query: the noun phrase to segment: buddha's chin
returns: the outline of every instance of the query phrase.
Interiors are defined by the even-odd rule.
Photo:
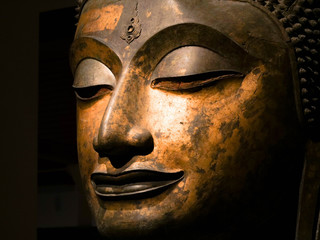
[[[98,230],[100,234],[113,240],[120,239],[133,239],[137,238],[142,239],[150,239],[149,236],[158,236],[166,228],[177,222],[170,218],[171,213],[164,212],[160,214],[159,212],[154,212],[147,209],[133,210],[111,210],[99,209],[102,211],[96,215],[96,222]]]
[[[181,235],[181,231],[186,232],[186,230],[190,224],[191,217],[188,211],[185,215],[178,210],[180,209],[165,209],[164,207],[162,212],[158,211],[152,211],[152,206],[151,209],[146,208],[133,210],[107,210],[100,207],[100,213],[98,210],[96,217],[96,222],[99,233],[108,239],[116,240],[137,239],[141,240],[150,239],[156,240],[161,239],[169,240],[174,239],[180,239]]]
[[[129,240],[138,239],[159,239],[155,236],[159,236],[160,233],[157,227],[152,226],[136,227],[134,223],[130,224],[132,226],[127,226],[123,228],[119,228],[119,227],[112,224],[108,226],[105,222],[102,224],[97,226],[100,234],[108,239],[115,240],[122,240],[131,239]]]
[[[140,220],[133,217],[128,217],[120,218],[115,221],[111,219],[97,219],[97,227],[100,234],[108,239],[116,240],[120,240],[131,239],[129,240],[138,239],[142,240],[149,239],[163,239],[164,235],[167,239],[171,239],[170,236],[175,236],[179,233],[174,228],[171,222],[164,221],[161,217],[157,220],[155,216],[151,216],[148,222],[146,219],[141,222]],[[164,226],[163,222],[167,222]]]

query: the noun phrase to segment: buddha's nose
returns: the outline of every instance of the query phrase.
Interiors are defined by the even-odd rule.
[[[142,93],[137,88],[137,86],[132,86],[132,84],[127,87],[123,84],[123,86],[117,89],[111,98],[103,116],[97,136],[94,137],[93,145],[94,149],[98,152],[101,158],[107,157],[115,168],[121,168],[135,156],[140,155],[146,155],[152,152],[154,147],[153,138],[149,130],[142,126],[143,122],[142,120],[144,115],[143,108],[143,96],[138,92]]]

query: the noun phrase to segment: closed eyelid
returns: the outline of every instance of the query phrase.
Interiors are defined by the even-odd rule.
[[[84,59],[86,60],[81,61],[77,68],[75,73],[74,76],[74,80],[73,87],[76,88],[83,88],[92,86],[103,85],[108,85],[114,88],[116,84],[116,79],[114,75],[110,69],[100,62],[94,59]]]
[[[163,58],[154,70],[152,74],[151,79],[169,77],[177,77],[182,76],[193,75],[202,73],[218,71],[222,71],[225,69],[231,69],[236,72],[243,72],[240,68],[234,64],[231,64],[229,60],[210,50],[202,47],[192,46],[185,46],[187,47],[182,47],[171,52]]]
[[[187,82],[194,81],[195,77],[198,80],[202,80],[210,78],[218,78],[222,76],[244,76],[244,74],[240,72],[233,70],[216,70],[218,71],[213,71],[195,74],[183,76],[177,76],[171,77],[157,78],[152,80],[174,80]]]
[[[162,78],[157,78],[151,81],[151,87],[153,88],[160,89],[164,90],[175,91],[191,89],[196,88],[208,86],[214,83],[214,82],[226,79],[242,79],[246,76],[244,74],[236,71],[230,70],[222,70],[218,71],[215,71],[197,74],[185,76],[172,77]]]
[[[75,73],[73,86],[72,86],[75,92],[77,99],[85,101],[93,99],[96,99],[101,96],[111,93],[114,88],[116,84],[116,79],[110,69],[100,62],[94,59],[85,59],[79,64]]]

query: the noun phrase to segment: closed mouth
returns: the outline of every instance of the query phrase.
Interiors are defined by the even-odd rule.
[[[106,173],[102,173],[98,172],[91,175],[91,180],[96,194],[101,197],[108,199],[124,198],[131,197],[144,197],[142,196],[154,193],[159,192],[178,182],[182,180],[184,176],[184,172],[182,171],[171,173],[162,172],[147,170],[132,170],[134,171],[125,172],[117,175],[113,175]]]

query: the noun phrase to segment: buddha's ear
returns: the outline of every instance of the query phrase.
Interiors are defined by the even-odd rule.
[[[315,141],[309,140],[306,145],[305,154],[305,159],[304,166],[300,188],[299,199],[299,205],[297,219],[296,240],[320,240],[320,214],[319,210],[320,204],[320,141]]]

